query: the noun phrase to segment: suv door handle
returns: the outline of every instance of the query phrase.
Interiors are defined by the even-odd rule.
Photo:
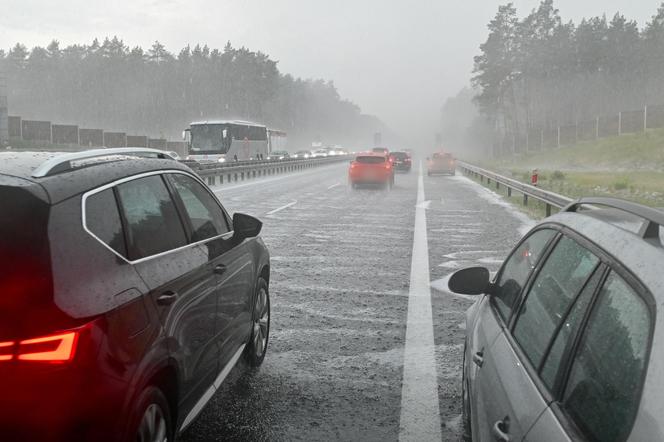
[[[501,442],[509,442],[510,438],[508,434],[509,430],[509,420],[510,422],[508,415],[504,419],[495,423],[492,430],[493,435],[496,441]]]
[[[475,353],[472,358],[474,363],[479,367],[482,367],[484,361],[483,358],[483,351],[479,351]]]
[[[214,273],[218,275],[221,275],[225,273],[227,269],[227,267],[226,266],[222,264],[219,264],[214,267],[213,272]]]
[[[166,291],[157,298],[157,304],[163,306],[169,305],[173,303],[177,298],[178,296],[177,292],[171,291]]]

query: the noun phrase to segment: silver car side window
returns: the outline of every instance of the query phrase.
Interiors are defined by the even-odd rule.
[[[573,363],[562,400],[563,408],[589,440],[613,442],[624,441],[629,434],[638,408],[652,324],[649,310],[645,301],[620,277],[613,272],[607,279],[601,291],[596,305],[590,317]]]
[[[542,229],[534,232],[518,246],[504,264],[496,284],[492,298],[494,304],[504,320],[508,319],[514,306],[518,304],[518,300],[531,272],[535,267],[538,261],[545,250],[547,245],[557,232],[550,229]]]
[[[580,326],[590,304],[603,276],[603,271],[599,267],[588,281],[576,300],[573,307],[571,308],[564,321],[559,328],[550,350],[542,366],[540,373],[540,377],[550,390],[554,389],[561,373],[561,364],[564,364],[565,355],[569,354]]]
[[[599,258],[573,240],[567,237],[562,237],[549,256],[537,276],[519,312],[513,332],[513,336],[532,364],[535,368],[539,367],[549,343],[568,309],[599,262]]]

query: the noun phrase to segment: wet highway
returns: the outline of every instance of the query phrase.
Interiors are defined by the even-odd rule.
[[[182,434],[182,441],[234,440],[317,441],[340,440],[384,441],[411,440],[435,435],[445,440],[459,440],[461,408],[461,360],[464,331],[464,313],[473,300],[447,293],[445,278],[456,269],[478,263],[494,270],[531,222],[484,188],[462,176],[420,176],[417,165],[411,173],[396,175],[396,185],[391,191],[376,189],[351,190],[346,182],[347,164],[338,164],[298,173],[214,188],[229,212],[240,211],[259,217],[264,223],[262,236],[270,251],[272,270],[270,285],[272,317],[269,347],[264,364],[255,371],[240,363],[193,424]],[[423,384],[433,386],[426,395],[418,393]]]

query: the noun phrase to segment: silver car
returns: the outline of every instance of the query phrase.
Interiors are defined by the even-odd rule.
[[[664,437],[664,317],[657,308],[664,303],[664,253],[660,231],[664,223],[664,212],[616,199],[588,198],[575,203],[537,225],[516,246],[491,282],[488,269],[477,267],[458,271],[448,280],[451,292],[479,296],[467,313],[463,371],[464,430],[476,441],[661,441]]]

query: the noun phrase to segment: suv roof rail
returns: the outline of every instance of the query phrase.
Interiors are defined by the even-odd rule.
[[[638,234],[643,238],[647,240],[655,240],[659,243],[660,227],[664,225],[664,212],[659,210],[636,203],[616,198],[606,197],[586,197],[573,202],[561,210],[564,212],[576,212],[578,208],[584,205],[595,205],[607,207],[615,209],[632,214],[644,219],[644,222]]]
[[[124,155],[150,157],[154,157],[164,159],[174,159],[168,152],[156,149],[126,147],[128,148],[112,148],[94,149],[57,155],[47,160],[38,166],[32,173],[32,177],[39,178],[48,176],[73,169],[72,162],[75,161],[117,155]]]

